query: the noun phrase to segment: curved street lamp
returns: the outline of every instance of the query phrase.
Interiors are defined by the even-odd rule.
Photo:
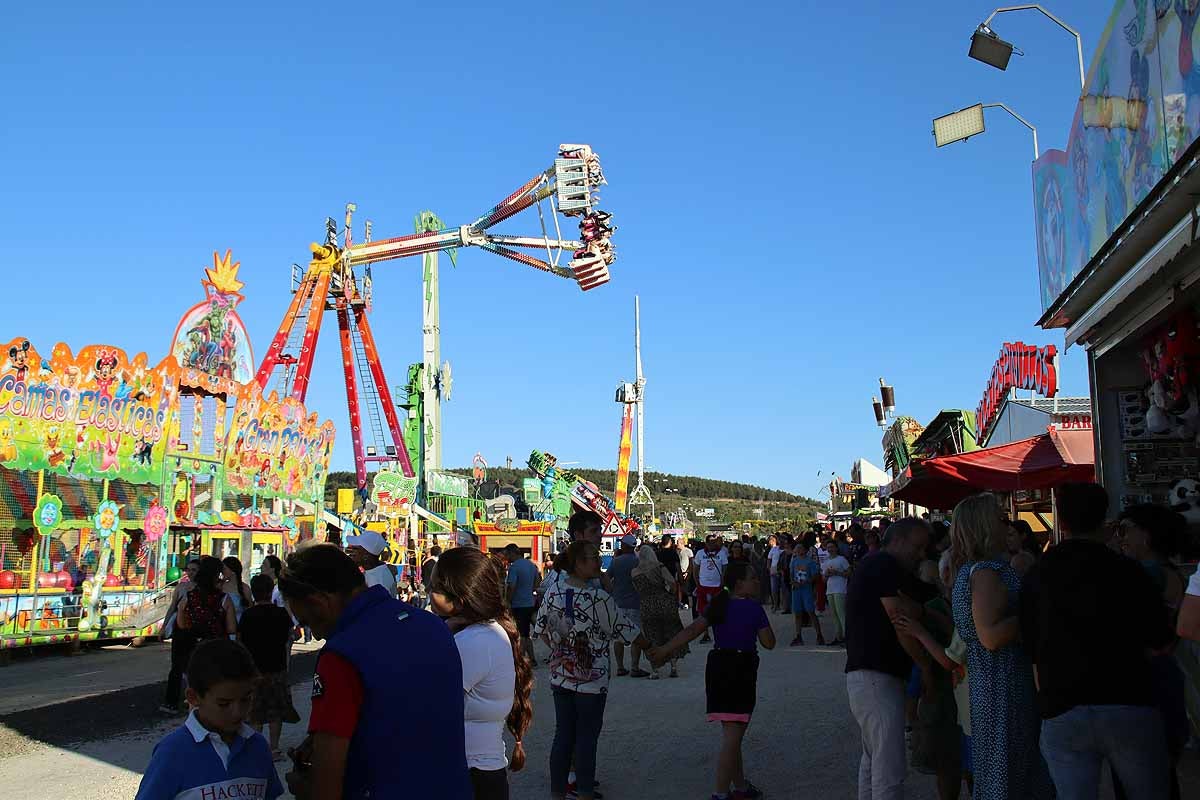
[[[960,141],[964,141],[985,131],[984,116],[984,108],[1001,108],[1024,125],[1032,132],[1035,155],[1035,162],[1040,156],[1040,152],[1036,127],[1003,103],[980,103],[943,116],[933,120],[933,132],[936,146],[940,147]]]
[[[1085,87],[1086,77],[1083,54],[1082,39],[1079,32],[1039,4],[1025,4],[999,8],[992,12],[984,22],[980,24],[971,37],[970,57],[1001,70],[1005,70],[1015,48],[1013,44],[1001,39],[990,27],[991,22],[999,13],[1028,10],[1038,11],[1075,37],[1077,43],[1079,75],[1082,95]],[[1018,54],[1024,55],[1018,48]]]

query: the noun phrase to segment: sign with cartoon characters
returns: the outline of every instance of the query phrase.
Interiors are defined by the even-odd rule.
[[[231,489],[264,497],[298,497],[312,499],[321,497],[330,462],[335,431],[331,420],[320,423],[316,413],[309,414],[300,402],[290,397],[280,400],[274,392],[264,400],[255,383],[246,387],[247,396],[238,403],[225,452],[225,483]]]
[[[63,343],[56,344],[47,358],[24,337],[13,340],[7,348],[8,358],[0,368],[0,465],[17,470],[45,470],[81,478],[118,478],[137,483],[155,482],[160,475],[164,446],[164,429],[177,392],[177,368],[171,358],[151,367],[144,352],[130,359],[121,349],[96,345],[85,347],[76,355]]]
[[[400,472],[383,470],[376,473],[373,478],[370,499],[375,504],[380,515],[390,517],[407,517],[411,512],[416,493],[418,480],[416,477],[406,477]]]
[[[232,262],[231,251],[227,250],[223,258],[213,253],[213,267],[206,270],[206,279],[202,281],[207,298],[187,312],[177,327],[171,351],[181,367],[243,384],[250,383],[254,375],[254,362],[248,335],[244,324],[234,309],[243,298],[239,291],[245,285],[236,277],[241,262]]]

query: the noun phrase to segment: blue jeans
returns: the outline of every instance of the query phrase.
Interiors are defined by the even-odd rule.
[[[1103,762],[1108,761],[1132,800],[1160,800],[1169,796],[1168,782],[1169,770],[1163,720],[1157,708],[1133,706],[1078,706],[1059,716],[1043,721],[1040,746],[1056,788],[1058,800],[1094,800],[1098,797]]]
[[[556,724],[550,756],[551,794],[566,794],[571,763],[573,758],[576,774],[576,791],[580,794],[591,794],[594,790],[597,746],[603,723],[603,717],[607,694],[589,694],[553,687],[553,695],[555,708]]]

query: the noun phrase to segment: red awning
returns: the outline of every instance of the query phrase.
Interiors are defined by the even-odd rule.
[[[969,495],[983,491],[1012,491],[1050,488],[1064,483],[1079,481],[1089,482],[1095,480],[1093,435],[1091,430],[1051,430],[1045,434],[995,447],[914,462],[895,483],[891,497],[933,509],[949,509]]]

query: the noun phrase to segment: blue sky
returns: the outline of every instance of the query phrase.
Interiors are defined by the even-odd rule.
[[[37,345],[108,343],[162,357],[179,316],[201,297],[200,277],[214,249],[233,248],[249,298],[240,307],[260,359],[289,301],[289,269],[351,200],[381,237],[409,233],[414,212],[432,208],[451,226],[469,222],[552,161],[558,142],[589,142],[600,154],[610,182],[601,199],[619,227],[612,283],[591,293],[475,249],[442,278],[443,355],[454,364],[455,392],[444,413],[446,462],[465,465],[479,449],[494,465],[541,447],[589,467],[615,464],[620,410],[611,398],[617,381],[632,378],[632,295],[642,296],[648,468],[744,481],[815,495],[818,470],[847,472],[855,457],[882,460],[869,402],[882,375],[896,386],[900,411],[928,421],[941,407],[976,407],[1002,341],[1062,342],[1061,332],[1040,332],[1028,132],[1008,116],[989,112],[986,135],[937,151],[930,136],[931,118],[977,102],[1005,101],[1039,127],[1042,148],[1063,147],[1078,93],[1073,39],[1035,13],[1002,15],[993,27],[1027,52],[1002,73],[966,58],[970,33],[993,6],[956,0],[916,3],[636,3],[614,0],[576,13],[560,3],[443,3],[422,19],[415,4],[205,3],[190,11],[158,3],[21,4],[7,11],[0,61],[0,215],[8,227],[2,340],[25,334]],[[420,264],[408,259],[376,268],[374,328],[393,385],[420,356]],[[340,427],[335,466],[351,467],[335,325],[323,332],[309,404]],[[1089,63],[1110,8],[1105,3],[1057,0],[1052,9],[1081,30]],[[1087,393],[1083,351],[1074,348],[1062,358],[1064,393]],[[536,233],[535,213],[498,226],[502,232]]]

